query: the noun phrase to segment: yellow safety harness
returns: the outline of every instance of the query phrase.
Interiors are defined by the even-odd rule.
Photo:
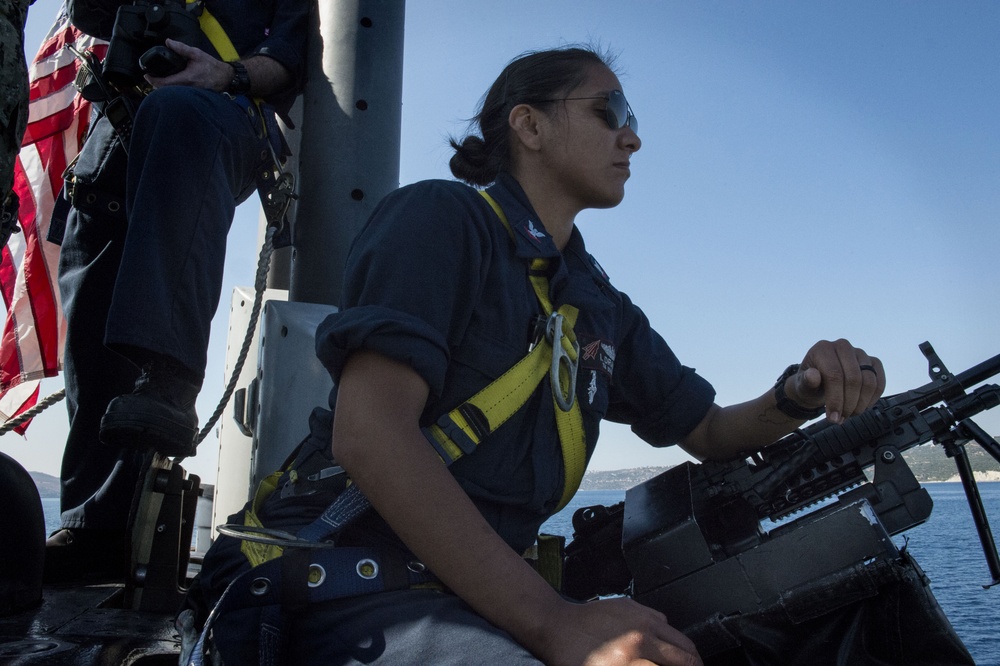
[[[269,226],[275,227],[275,234],[285,234],[281,244],[291,244],[286,217],[292,199],[298,198],[294,191],[294,175],[282,168],[283,160],[276,151],[275,143],[271,140],[272,136],[281,136],[277,126],[270,127],[261,106],[262,99],[247,95],[257,111],[262,136],[268,137],[268,145],[271,155],[271,165],[260,170],[257,176],[257,185],[261,200],[262,210]],[[187,5],[199,5],[198,19],[200,28],[207,37],[221,58],[227,63],[238,61],[240,56],[224,28],[204,5],[204,0],[186,0]]]
[[[533,259],[529,268],[529,279],[546,317],[545,334],[517,364],[476,394],[423,430],[425,436],[447,466],[472,451],[487,437],[524,406],[547,375],[550,379],[554,409],[564,466],[564,485],[556,511],[563,509],[579,488],[586,462],[586,441],[581,412],[575,393],[579,347],[573,330],[579,311],[573,305],[564,305],[554,310],[549,299],[548,258]],[[281,555],[282,547],[269,538],[255,538],[255,529],[268,532],[258,515],[266,499],[278,488],[286,474],[290,483],[300,482],[294,461],[286,468],[272,473],[259,484],[250,506],[244,512],[244,526],[224,526],[242,534],[241,550],[252,566],[256,567]],[[506,216],[497,202],[486,191],[480,191],[513,239],[514,233]]]
[[[187,5],[202,4],[198,18],[200,27],[222,59],[227,62],[239,60],[239,55],[224,29],[218,21],[203,4],[202,0],[186,0]]]
[[[550,377],[555,415],[564,464],[564,483],[562,495],[556,511],[563,509],[577,491],[584,473],[586,458],[586,442],[579,402],[575,400],[576,372],[580,349],[573,330],[579,310],[571,305],[564,305],[554,310],[549,299],[548,258],[535,258],[529,268],[529,279],[546,318],[545,337],[537,343],[525,357],[493,382],[430,426],[425,432],[441,456],[449,463],[470,452],[487,436],[505,422],[525,404],[546,375]],[[513,240],[514,233],[502,208],[485,190],[479,192],[493,209]]]
[[[244,524],[219,526],[222,533],[241,539],[241,550],[252,566],[232,581],[211,612],[192,650],[190,664],[202,664],[206,641],[216,618],[232,609],[262,607],[262,630],[269,638],[261,652],[273,656],[281,647],[273,637],[282,635],[282,610],[287,604],[297,605],[387,591],[439,585],[434,577],[421,563],[394,561],[399,555],[378,547],[338,546],[334,536],[370,508],[367,499],[337,465],[310,476],[337,482],[342,487],[334,500],[320,516],[294,535],[264,527],[257,515],[266,499],[275,492],[285,473],[293,484],[298,482],[297,460],[262,481],[249,508],[244,511]],[[528,355],[500,377],[422,432],[447,465],[475,449],[481,441],[524,406],[548,374],[550,378],[556,419],[565,468],[563,491],[557,510],[561,510],[578,489],[585,465],[586,443],[580,408],[574,392],[579,349],[573,329],[579,310],[570,304],[554,309],[548,296],[548,260],[534,259],[529,268],[529,278],[546,317],[545,335],[530,348]],[[536,568],[556,589],[561,589],[562,565],[562,537],[539,535]],[[514,232],[500,206],[485,191],[481,193],[514,239]],[[300,454],[308,461],[311,453]]]

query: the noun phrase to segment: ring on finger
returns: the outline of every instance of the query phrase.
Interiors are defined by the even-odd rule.
[[[869,371],[877,376],[878,373],[874,366],[867,364],[863,364],[859,366],[861,371]]]

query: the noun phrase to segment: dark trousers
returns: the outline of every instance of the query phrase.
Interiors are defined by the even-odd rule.
[[[59,284],[67,327],[64,368],[70,426],[62,467],[62,526],[101,529],[125,529],[131,500],[143,464],[142,455],[106,447],[98,439],[100,420],[112,398],[131,391],[138,373],[135,354],[153,352],[171,356],[203,377],[211,323],[221,295],[226,240],[237,204],[253,193],[255,172],[269,154],[258,111],[216,92],[184,87],[168,87],[153,92],[141,102],[132,129],[127,158],[105,118],[97,122],[76,168],[77,189],[60,253]]]

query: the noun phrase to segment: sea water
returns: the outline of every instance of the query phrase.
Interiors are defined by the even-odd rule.
[[[988,570],[961,484],[957,483],[924,483],[934,502],[933,513],[928,522],[893,538],[900,547],[906,540],[909,549],[930,579],[934,594],[958,633],[980,666],[1000,665],[1000,586],[986,591],[981,585],[989,581]],[[619,490],[580,491],[564,510],[545,523],[542,532],[572,537],[571,517],[576,509],[597,504],[610,505],[622,501],[625,493]],[[1000,532],[1000,482],[979,484],[981,496],[995,531]],[[43,503],[48,534],[58,528],[58,498],[44,498]]]

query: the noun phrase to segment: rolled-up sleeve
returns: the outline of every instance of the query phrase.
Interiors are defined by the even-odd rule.
[[[316,344],[317,356],[335,379],[339,377],[351,353],[360,350],[370,350],[410,366],[427,382],[433,394],[439,395],[443,388],[448,358],[447,344],[443,335],[418,317],[400,311],[374,305],[351,308],[328,317],[317,329]]]
[[[265,38],[245,56],[260,55],[269,57],[282,64],[293,76],[297,88],[305,76],[306,62],[306,41],[309,28],[310,3],[300,0],[283,0],[278,3]]]
[[[353,244],[346,265],[341,311],[328,317],[317,331],[316,352],[336,383],[350,354],[361,349],[374,351],[411,366],[428,383],[432,399],[442,394],[451,357],[450,353],[464,335],[476,303],[480,300],[482,274],[489,262],[490,240],[478,219],[465,186],[443,181],[429,181],[397,190],[381,202]]]

